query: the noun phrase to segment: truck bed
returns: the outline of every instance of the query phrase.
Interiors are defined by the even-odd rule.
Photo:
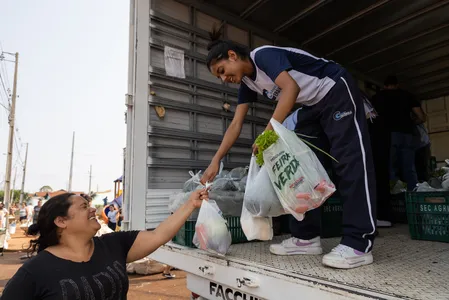
[[[380,229],[380,233],[375,242],[373,253],[375,260],[374,264],[350,270],[338,270],[325,267],[321,264],[321,256],[278,256],[270,254],[269,245],[273,242],[279,242],[288,236],[276,237],[270,242],[256,242],[232,245],[229,254],[224,258],[219,258],[197,249],[192,249],[169,243],[154,253],[153,258],[200,276],[197,266],[189,267],[189,260],[209,262],[214,265],[241,269],[274,278],[291,282],[295,282],[317,288],[327,292],[332,291],[344,298],[363,299],[394,299],[445,300],[449,299],[449,243],[444,243],[410,240],[407,225],[400,225],[390,229]],[[322,239],[323,251],[328,252],[339,243],[339,238]],[[178,261],[173,255],[166,255],[170,254],[182,254],[182,259]],[[284,295],[281,299],[296,299],[296,297],[288,298]],[[271,295],[268,299],[273,299],[278,297]],[[219,280],[213,276],[209,280]]]

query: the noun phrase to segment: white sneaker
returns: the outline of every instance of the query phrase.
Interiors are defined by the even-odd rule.
[[[377,220],[377,227],[384,228],[392,227],[392,223],[389,221],[381,220]]]
[[[270,253],[277,255],[318,255],[322,254],[322,249],[320,239],[320,237],[317,237],[310,240],[303,240],[293,237],[289,238],[281,242],[283,243],[270,245]]]
[[[359,267],[365,265],[371,264],[373,261],[373,257],[371,252],[366,253],[362,252],[341,244],[340,244],[331,251],[331,252],[323,256],[322,263],[327,266],[335,268],[344,269],[349,269]]]

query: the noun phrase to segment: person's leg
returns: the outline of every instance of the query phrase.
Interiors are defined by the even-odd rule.
[[[340,268],[352,268],[371,263],[373,259],[371,252],[373,245],[376,228],[375,220],[376,212],[376,188],[375,175],[370,142],[363,102],[359,94],[359,90],[349,73],[345,73],[324,99],[317,104],[320,108],[320,122],[330,142],[332,156],[337,159],[338,163],[334,162],[334,168],[339,179],[338,189],[343,203],[343,236],[340,245],[335,248],[328,254],[323,257],[323,263],[328,266]]]
[[[115,231],[116,227],[116,223],[110,222],[108,222],[108,226],[111,230]]]
[[[3,256],[4,247],[4,243],[6,238],[6,231],[0,231],[0,256]]]
[[[373,120],[373,123],[369,123],[371,141],[376,180],[377,208],[377,227],[387,227],[391,226],[392,217],[390,195],[390,143],[391,145],[390,133],[387,128],[384,120],[383,120],[381,116]]]
[[[427,145],[416,150],[415,155],[415,166],[418,179],[419,182],[425,182],[429,180],[430,174],[430,158],[431,154],[430,149],[430,144]]]
[[[398,161],[399,161],[398,157],[399,153],[400,142],[395,132],[390,133],[390,181],[396,182],[399,178],[399,165]]]
[[[399,163],[401,176],[407,184],[408,190],[411,191],[415,188],[418,182],[418,179],[415,166],[415,150],[413,140],[413,134],[395,133],[398,137],[400,142],[399,151]]]
[[[175,278],[176,276],[175,274],[171,274],[171,266],[167,265],[165,265],[163,272],[163,274],[162,274],[165,278],[170,279]]]
[[[424,167],[423,177],[424,181],[429,181],[432,172],[431,167],[430,161],[431,157],[431,145],[430,143],[423,147],[424,149],[423,161]]]

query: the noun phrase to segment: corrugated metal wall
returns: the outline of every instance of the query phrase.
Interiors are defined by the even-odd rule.
[[[438,162],[442,162],[449,157],[449,96],[444,96],[446,97],[441,97],[424,101],[423,101],[422,105],[427,114],[428,118],[426,125],[428,129],[431,142],[431,151],[433,156],[435,156]],[[444,163],[441,165],[445,165]]]
[[[154,228],[168,215],[167,206],[168,197],[174,190],[182,188],[184,182],[189,178],[188,171],[205,169],[221,143],[223,134],[231,121],[235,110],[237,99],[237,85],[225,84],[210,74],[205,63],[207,51],[206,47],[209,40],[208,33],[215,24],[219,26],[221,21],[173,0],[152,0],[150,18],[150,45],[148,133],[148,190],[146,200],[146,228]],[[240,138],[225,159],[225,168],[230,168],[248,165],[251,153],[251,146],[256,136],[263,131],[272,113],[274,105],[262,99],[251,108]],[[165,45],[185,52],[185,78],[166,76],[164,52]],[[273,43],[227,23],[224,30],[227,38],[250,47]],[[156,106],[165,107],[165,115],[162,119],[156,112]],[[223,111],[223,102],[231,103],[231,112]]]

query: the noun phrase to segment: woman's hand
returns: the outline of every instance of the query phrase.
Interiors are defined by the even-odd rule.
[[[256,155],[258,152],[258,146],[254,143],[252,146],[252,151],[253,155]]]
[[[196,190],[192,192],[189,198],[189,202],[193,205],[194,208],[200,208],[203,200],[208,200],[208,190],[204,189],[200,190]]]
[[[200,181],[201,183],[201,184],[205,185],[207,181],[208,182],[213,182],[218,173],[220,165],[220,162],[218,161],[214,161],[214,159],[204,173]]]

